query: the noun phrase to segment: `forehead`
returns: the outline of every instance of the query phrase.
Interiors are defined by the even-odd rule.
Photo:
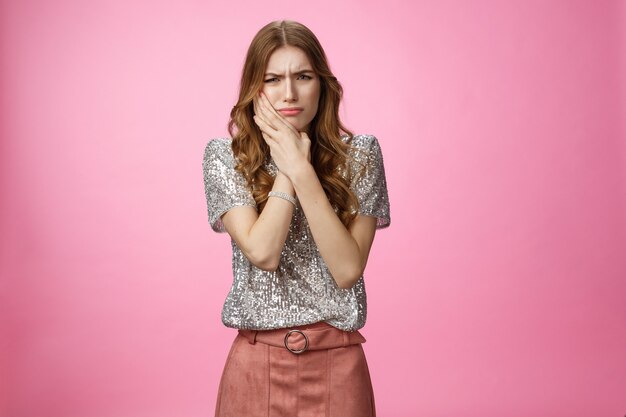
[[[275,50],[270,57],[267,66],[267,71],[271,72],[284,71],[295,71],[302,70],[307,68],[311,69],[312,67],[308,58],[304,51],[299,48],[291,46],[284,46]]]

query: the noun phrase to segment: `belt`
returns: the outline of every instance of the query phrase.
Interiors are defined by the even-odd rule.
[[[278,347],[284,347],[295,354],[300,354],[308,350],[318,350],[342,347],[367,341],[360,332],[356,331],[349,332],[334,327],[330,325],[320,327],[320,326],[307,329],[305,325],[292,328],[284,328],[268,330],[260,330],[238,329],[238,333],[247,338],[250,344],[258,342]]]

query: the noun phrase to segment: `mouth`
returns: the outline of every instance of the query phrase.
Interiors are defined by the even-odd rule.
[[[298,114],[302,112],[303,110],[302,108],[298,107],[293,107],[291,108],[284,108],[279,110],[280,113],[286,116],[293,116]]]

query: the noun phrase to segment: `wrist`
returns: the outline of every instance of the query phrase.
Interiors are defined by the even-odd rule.
[[[285,200],[290,202],[294,207],[297,205],[297,200],[295,197],[288,193],[280,191],[275,191],[273,190],[268,193],[268,198],[271,197],[277,197]]]
[[[278,171],[276,176],[274,182],[272,189],[274,191],[280,191],[288,193],[291,195],[295,195],[295,191],[293,185],[288,177],[282,172]]]
[[[289,179],[294,188],[294,190],[298,188],[298,186],[304,182],[306,182],[317,175],[311,163],[307,163],[299,166],[293,170]]]

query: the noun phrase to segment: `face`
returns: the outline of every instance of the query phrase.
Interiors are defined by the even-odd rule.
[[[270,57],[265,73],[262,90],[274,108],[299,131],[304,131],[308,133],[310,123],[317,113],[320,94],[320,81],[305,53],[301,49],[291,46],[284,46],[275,50]],[[287,112],[280,109],[295,107],[302,110],[298,112]]]

